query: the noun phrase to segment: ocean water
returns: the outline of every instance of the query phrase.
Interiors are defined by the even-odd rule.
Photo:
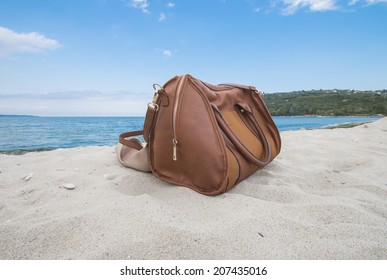
[[[22,151],[38,151],[85,146],[111,146],[116,144],[119,134],[126,131],[137,130],[141,130],[143,126],[144,117],[40,117],[18,116],[0,116],[0,152],[10,153],[18,153]],[[368,122],[380,119],[377,117],[273,117],[280,131],[321,128],[340,124]]]

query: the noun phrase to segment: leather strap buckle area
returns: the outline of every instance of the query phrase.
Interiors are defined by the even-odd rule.
[[[151,102],[147,104],[148,108],[152,108],[153,110],[158,111],[159,107],[159,105],[155,103]]]

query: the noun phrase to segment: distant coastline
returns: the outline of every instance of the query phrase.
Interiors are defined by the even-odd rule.
[[[297,115],[302,116],[333,116],[338,117],[342,116],[346,117],[383,116],[387,116],[387,90],[368,91],[346,90],[340,90],[313,90],[305,91],[305,90],[289,92],[270,93],[264,95],[264,99],[269,110],[273,116],[293,116]]]
[[[0,114],[0,117],[37,117],[39,116],[31,115],[27,115],[11,114]]]

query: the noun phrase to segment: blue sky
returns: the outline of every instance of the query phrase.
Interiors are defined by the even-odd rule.
[[[335,88],[364,89],[387,89],[387,0],[168,0],[0,0],[0,114],[69,115],[144,115],[148,101],[152,96],[152,86],[154,82],[163,83],[173,76],[189,73],[211,83],[229,82],[253,85],[267,92],[286,91],[305,89],[331,89]]]

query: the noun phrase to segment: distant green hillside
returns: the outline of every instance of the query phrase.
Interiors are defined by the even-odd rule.
[[[387,115],[387,90],[373,91],[338,90],[316,90],[306,91],[298,91],[283,93],[277,93],[265,94],[264,99],[272,115],[276,116],[311,115],[341,116],[370,115],[374,115],[378,114]]]

